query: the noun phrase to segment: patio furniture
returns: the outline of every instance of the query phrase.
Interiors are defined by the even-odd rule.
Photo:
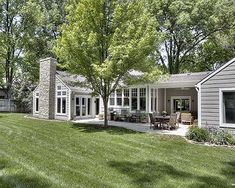
[[[181,120],[181,112],[176,112],[176,117],[177,115],[176,119],[177,121],[177,125],[179,128],[179,124]]]
[[[187,123],[189,123],[191,125],[193,122],[193,118],[191,114],[192,113],[182,113],[181,116],[181,122],[182,124]]]
[[[116,120],[119,121],[127,121],[128,117],[129,117],[129,113],[127,109],[121,109],[121,113],[116,115]]]
[[[169,130],[178,128],[177,118],[177,114],[173,113],[173,115],[172,113],[168,122],[166,122],[166,124],[162,125],[165,127],[163,128],[169,129]]]
[[[159,122],[159,124],[160,128],[164,128],[164,125],[168,123],[170,119],[170,116],[155,116],[155,121],[158,122]]]
[[[131,122],[140,123],[141,121],[141,115],[142,117],[141,111],[137,110],[136,111],[136,112],[131,115],[130,120]]]
[[[156,121],[155,116],[154,118],[153,114],[149,113],[149,117],[150,129],[153,128],[153,129],[158,128],[159,128],[160,124],[160,122],[158,121]]]

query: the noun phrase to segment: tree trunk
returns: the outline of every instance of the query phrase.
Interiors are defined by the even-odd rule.
[[[104,111],[104,127],[107,127],[108,125],[108,99],[103,99]]]

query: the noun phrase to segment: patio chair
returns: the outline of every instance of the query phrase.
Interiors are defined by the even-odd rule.
[[[152,113],[149,113],[149,117],[150,129],[153,128],[154,129],[159,127],[160,126],[160,122],[155,121],[155,118]]]
[[[178,128],[179,126],[179,125],[181,117],[181,112],[176,112],[176,117],[177,115],[176,120],[178,121],[176,121]]]
[[[163,126],[164,128],[169,129],[169,130],[178,128],[177,119],[177,114],[173,113],[175,114],[172,114],[171,113],[169,122],[166,122]]]
[[[191,114],[192,113],[182,113],[181,116],[181,122],[182,124],[187,123],[189,123],[191,125],[193,122],[193,118]]]

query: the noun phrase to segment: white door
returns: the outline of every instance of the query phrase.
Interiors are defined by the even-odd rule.
[[[75,113],[76,117],[80,118],[83,117],[90,117],[92,115],[91,110],[92,110],[91,107],[91,101],[92,103],[91,97],[87,96],[76,96],[75,99]]]

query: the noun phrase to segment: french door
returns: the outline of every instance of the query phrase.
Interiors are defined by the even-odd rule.
[[[179,96],[181,97],[172,97],[171,100],[171,111],[172,113],[179,112],[187,111],[187,112],[191,111],[191,97],[189,96],[183,96],[185,97],[181,96],[183,97]]]
[[[90,97],[80,96],[76,96],[75,99],[75,113],[76,117],[88,117],[92,115],[91,112],[91,99]]]

